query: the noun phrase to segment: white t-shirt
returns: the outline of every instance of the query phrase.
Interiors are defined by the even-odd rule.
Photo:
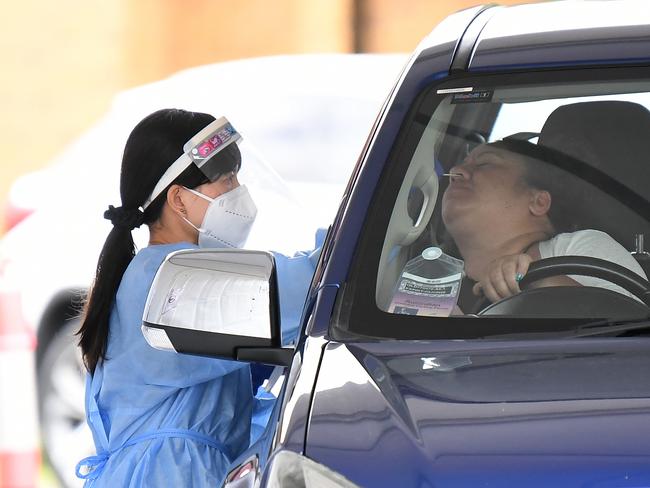
[[[539,242],[539,251],[542,258],[546,258],[573,255],[598,258],[609,261],[630,269],[645,279],[648,278],[639,264],[625,248],[606,233],[596,230],[582,230],[571,233],[558,234],[550,240]],[[601,287],[635,298],[634,296],[622,288],[605,280],[587,276],[569,275],[569,277],[584,286]]]

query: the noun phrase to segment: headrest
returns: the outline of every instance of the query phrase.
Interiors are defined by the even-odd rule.
[[[648,193],[650,181],[650,111],[636,103],[621,101],[598,101],[576,103],[562,106],[553,111],[544,124],[538,140],[539,146],[546,146],[583,161],[609,174],[634,191],[643,195]]]
[[[549,115],[539,135],[538,144],[541,148],[547,147],[583,162],[610,176],[615,181],[610,181],[609,188],[616,190],[608,195],[600,191],[576,192],[574,202],[579,212],[579,207],[586,206],[585,225],[589,228],[595,228],[607,232],[629,249],[633,248],[635,233],[650,233],[650,221],[647,216],[650,187],[650,111],[636,103],[621,101],[596,101],[577,103],[561,106]],[[580,171],[575,175],[579,178],[588,176]],[[636,193],[638,198],[632,199],[631,193]],[[627,206],[621,203],[627,200]],[[635,203],[630,207],[630,200]]]

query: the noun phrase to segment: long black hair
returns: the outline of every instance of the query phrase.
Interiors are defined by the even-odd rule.
[[[160,218],[166,199],[167,190],[163,191],[143,212],[141,208],[166,170],[183,152],[183,144],[215,119],[212,115],[175,109],[163,109],[149,115],[136,125],[126,143],[122,160],[120,182],[121,207],[110,206],[103,216],[113,222],[113,228],[108,235],[99,257],[95,279],[89,294],[78,335],[86,367],[92,374],[100,361],[105,360],[108,341],[110,314],[121,279],[136,251],[131,231],[142,224],[152,224]],[[190,164],[186,170],[171,183],[193,188],[209,181],[194,164]],[[236,144],[231,144],[214,157],[223,160],[223,173],[238,169],[242,159]]]

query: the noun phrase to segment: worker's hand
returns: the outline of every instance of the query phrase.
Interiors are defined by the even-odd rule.
[[[520,292],[519,283],[527,272],[532,259],[527,253],[504,256],[493,261],[489,265],[484,279],[475,284],[473,288],[473,293],[478,296],[482,294],[492,302],[511,296]]]

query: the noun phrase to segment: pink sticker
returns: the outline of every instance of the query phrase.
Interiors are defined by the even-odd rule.
[[[205,157],[206,157],[212,152],[214,148],[213,147],[209,142],[204,142],[206,143],[201,144],[197,149],[200,156]]]
[[[211,154],[219,147],[229,140],[235,132],[231,126],[227,126],[227,127],[221,130],[216,134],[212,136],[206,140],[196,147],[196,152],[198,152],[199,156],[203,158],[207,158]]]

